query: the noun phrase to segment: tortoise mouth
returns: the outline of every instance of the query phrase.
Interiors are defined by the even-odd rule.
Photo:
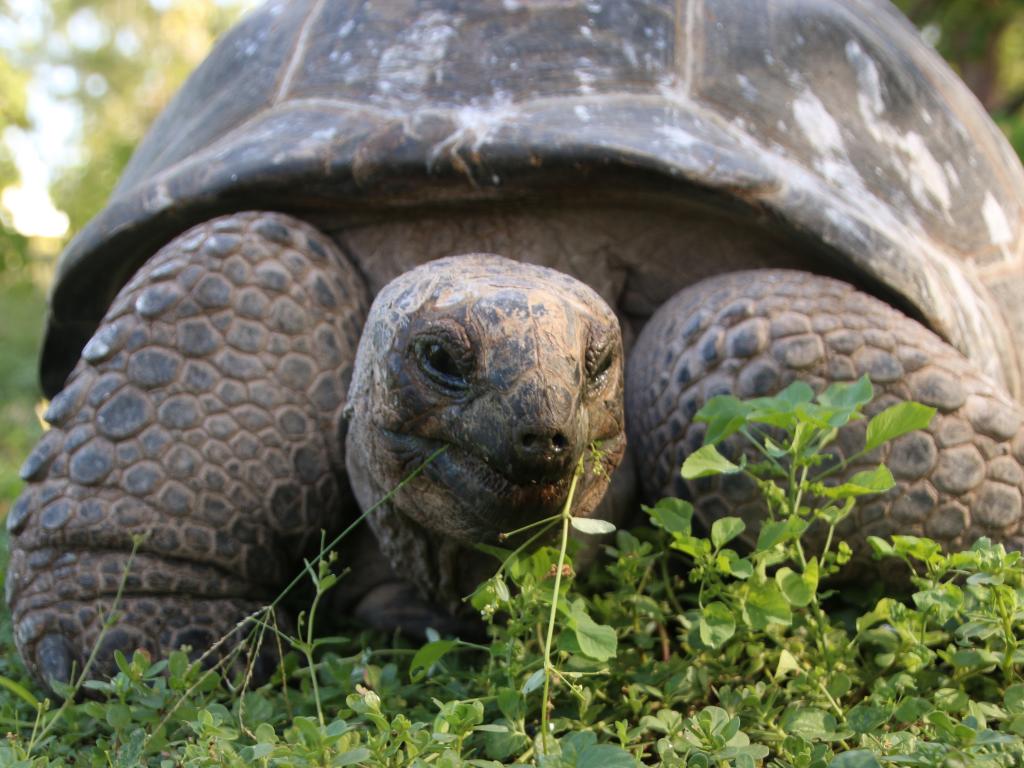
[[[394,454],[408,474],[439,449],[445,449],[423,468],[422,476],[437,489],[442,489],[447,504],[445,533],[452,535],[451,516],[454,512],[462,517],[465,536],[471,538],[482,536],[495,537],[502,531],[514,529],[557,512],[565,502],[575,469],[575,464],[568,467],[564,473],[552,479],[521,480],[514,478],[466,446],[442,440],[384,430]],[[417,520],[421,515],[409,514]],[[430,527],[428,520],[419,520]]]
[[[458,463],[462,471],[473,478],[479,485],[497,497],[507,499],[518,508],[528,508],[532,506],[539,506],[547,509],[554,505],[560,506],[565,499],[575,466],[571,465],[563,472],[556,476],[542,479],[536,478],[523,481],[515,479],[484,458],[452,444],[447,444],[448,448],[442,456],[450,456],[453,464]]]

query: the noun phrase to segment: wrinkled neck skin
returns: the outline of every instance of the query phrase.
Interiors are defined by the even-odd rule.
[[[497,568],[496,560],[471,548],[476,543],[499,544],[499,536],[561,511],[578,464],[584,464],[573,500],[574,515],[590,515],[598,505],[624,453],[622,338],[613,311],[587,285],[555,271],[486,254],[438,259],[400,276],[381,291],[372,307],[360,343],[349,397],[350,421],[345,448],[350,481],[362,509],[368,509],[406,480],[405,484],[369,516],[369,522],[390,565],[398,575],[414,582],[427,599],[455,614],[465,595]],[[413,479],[407,480],[438,448],[444,450]]]

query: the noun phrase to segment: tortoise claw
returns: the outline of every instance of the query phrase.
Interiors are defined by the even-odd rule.
[[[55,682],[61,684],[69,684],[71,680],[71,675],[73,654],[66,638],[57,634],[48,634],[39,640],[36,649],[35,658],[39,676],[51,685]]]

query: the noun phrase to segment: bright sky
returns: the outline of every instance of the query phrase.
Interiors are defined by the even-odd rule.
[[[79,86],[79,73],[69,66],[41,66],[29,86],[28,111],[33,128],[29,131],[9,127],[0,138],[11,150],[22,181],[0,190],[0,203],[9,213],[14,228],[24,236],[61,237],[68,231],[68,217],[54,206],[48,191],[55,169],[76,162],[76,138],[81,125],[81,116],[74,103],[61,99]],[[0,49],[14,47],[20,42],[36,42],[43,34],[48,6],[47,0],[10,0],[11,16],[0,16]],[[91,9],[86,6],[77,11],[69,20],[66,37],[50,38],[47,46],[55,55],[68,46],[86,50],[96,50],[107,42],[109,33]],[[136,51],[140,42],[133,36],[120,34],[114,41],[115,46],[127,53]],[[107,86],[102,77],[93,74],[83,85],[96,95],[102,95]],[[149,0],[150,6],[164,11],[174,5],[175,0]],[[259,0],[245,0],[242,7],[254,7],[260,4]],[[220,4],[238,4],[236,0],[212,0]]]

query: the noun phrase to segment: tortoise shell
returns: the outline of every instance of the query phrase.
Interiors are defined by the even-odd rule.
[[[77,235],[59,260],[41,369],[45,392],[55,394],[117,291],[161,244],[202,220],[239,209],[271,209],[306,217],[330,210],[343,219],[438,205],[452,214],[472,204],[503,205],[517,200],[588,199],[609,190],[692,200],[813,244],[821,261],[842,268],[925,322],[1018,396],[1022,365],[1015,348],[1024,335],[1021,213],[1024,175],[1014,152],[972,95],[898,11],[883,0],[350,0],[288,0],[269,3],[234,26],[187,82],[140,145],[106,208]],[[644,271],[643,258],[626,267]]]

